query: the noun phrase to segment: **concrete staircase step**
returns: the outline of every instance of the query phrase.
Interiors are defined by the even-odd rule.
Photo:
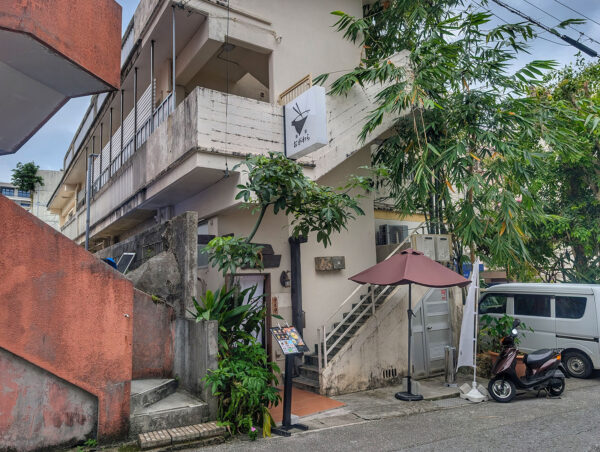
[[[134,437],[141,433],[163,430],[179,427],[188,426],[192,424],[200,424],[207,421],[209,417],[209,412],[208,405],[201,400],[183,391],[178,391],[153,404],[140,408],[130,416],[130,436]]]
[[[319,393],[319,384],[318,380],[314,380],[303,376],[300,376],[293,379],[293,385],[299,389],[301,389],[317,393]]]
[[[303,376],[310,379],[318,381],[318,366],[316,365],[308,365],[304,364],[304,365],[299,366],[300,376]]]
[[[142,450],[160,448],[165,448],[170,451],[172,446],[176,445],[181,446],[186,445],[195,446],[213,444],[218,442],[222,442],[227,432],[225,427],[219,426],[214,422],[202,423],[204,424],[189,425],[168,429],[143,433],[138,435],[138,444]]]
[[[178,384],[176,380],[172,379],[143,379],[139,380],[131,380],[131,390],[130,413],[135,413],[141,408],[149,406],[170,395],[176,391]]]

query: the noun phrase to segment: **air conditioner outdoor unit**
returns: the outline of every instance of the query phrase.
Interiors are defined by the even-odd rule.
[[[451,259],[451,234],[431,234],[427,235],[421,234],[414,234],[411,239],[411,244],[412,248],[423,253],[426,256],[439,262],[449,262]]]

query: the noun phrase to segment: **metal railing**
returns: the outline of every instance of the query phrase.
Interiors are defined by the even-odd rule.
[[[351,293],[339,306],[334,313],[323,322],[322,327],[317,329],[317,335],[319,343],[318,350],[318,360],[319,376],[323,367],[327,367],[330,355],[337,345],[341,343],[343,339],[350,335],[352,330],[365,315],[370,311],[374,314],[377,306],[377,302],[383,298],[383,304],[399,290],[400,286],[384,286],[380,292],[376,293],[374,285],[368,283],[366,293],[362,290],[366,286],[357,286]],[[413,232],[400,243],[384,260],[387,260],[400,251],[405,245],[409,244],[414,232]],[[341,317],[340,322],[328,332],[326,326],[331,324],[342,315],[343,309],[355,304],[345,317]],[[355,319],[346,328],[342,329],[345,319],[349,319],[356,315]],[[415,231],[425,226],[423,221],[414,231]],[[327,343],[334,339],[334,341],[329,347]]]
[[[141,147],[147,140],[156,128],[162,124],[174,110],[173,97],[171,92],[154,111],[150,117],[142,124],[138,128],[134,135],[128,142],[124,144],[123,148],[114,158],[110,164],[94,181],[92,185],[92,194],[97,193],[123,165],[131,158],[135,151]],[[113,144],[118,140],[113,136]]]

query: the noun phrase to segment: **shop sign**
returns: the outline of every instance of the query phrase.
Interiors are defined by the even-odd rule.
[[[297,159],[311,153],[327,144],[326,97],[325,88],[321,86],[314,86],[309,89],[284,106],[285,150],[287,157],[291,159]]]

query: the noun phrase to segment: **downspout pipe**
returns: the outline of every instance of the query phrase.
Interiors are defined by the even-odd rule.
[[[303,334],[304,323],[304,319],[302,301],[302,287],[301,264],[301,256],[300,245],[307,242],[307,238],[301,236],[299,237],[290,237],[288,241],[290,245],[291,271],[291,292],[292,314],[292,323],[301,335]]]

